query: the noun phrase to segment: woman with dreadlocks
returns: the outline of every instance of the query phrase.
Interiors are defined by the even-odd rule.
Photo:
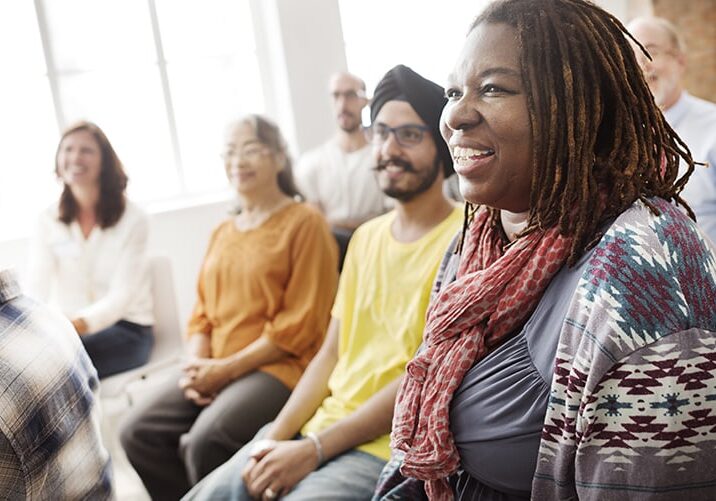
[[[422,350],[408,365],[396,405],[391,439],[396,458],[385,470],[376,496],[386,499],[419,499],[423,485],[430,499],[508,500],[525,499],[673,499],[680,493],[695,499],[716,499],[716,416],[713,411],[716,385],[716,256],[688,216],[692,213],[679,196],[687,178],[676,179],[679,159],[694,167],[689,151],[660,114],[637,64],[621,22],[583,0],[507,0],[492,4],[473,24],[446,90],[448,100],[441,121],[443,135],[453,155],[463,197],[468,201],[465,227],[455,254],[447,256],[429,311]]]

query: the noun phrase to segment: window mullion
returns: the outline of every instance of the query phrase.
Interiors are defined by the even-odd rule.
[[[187,189],[184,171],[181,159],[178,134],[174,109],[169,82],[167,67],[160,31],[156,5],[154,0],[148,0],[148,4],[156,52],[158,66],[166,111],[170,137],[181,193],[186,193]]]
[[[46,67],[47,76],[54,107],[55,116],[58,128],[60,132],[67,126],[62,102],[59,89],[59,78],[51,43],[46,14],[42,0],[34,0],[36,15],[43,51]]]

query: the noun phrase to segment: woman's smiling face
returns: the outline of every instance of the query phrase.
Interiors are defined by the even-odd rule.
[[[448,99],[441,118],[441,132],[451,151],[462,195],[469,202],[515,212],[523,212],[529,209],[532,175],[532,135],[526,93],[520,65],[520,50],[515,29],[502,23],[481,23],[471,31],[449,79],[446,92]]]
[[[238,192],[243,194],[264,191],[269,187],[277,184],[277,177],[282,167],[276,154],[260,141],[254,129],[250,124],[241,122],[235,125],[228,132],[223,156],[227,175],[232,185]]]

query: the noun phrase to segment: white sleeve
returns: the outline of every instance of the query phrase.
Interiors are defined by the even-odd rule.
[[[149,227],[148,218],[143,212],[127,230],[120,252],[117,258],[107,294],[91,304],[77,312],[76,316],[84,319],[88,327],[89,332],[95,332],[110,326],[120,320],[125,315],[130,302],[141,288],[145,280],[149,280],[147,269],[147,250]]]
[[[29,254],[27,268],[26,279],[24,285],[28,295],[46,304],[49,300],[53,282],[55,280],[57,268],[57,263],[48,238],[52,231],[52,223],[51,216],[47,213],[43,213],[38,219],[33,236],[31,238],[29,245]]]

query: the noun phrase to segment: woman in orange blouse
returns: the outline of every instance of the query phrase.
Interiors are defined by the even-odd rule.
[[[227,176],[238,193],[242,208],[237,215],[221,224],[213,233],[198,281],[198,299],[188,326],[188,359],[180,376],[133,411],[122,433],[122,443],[131,462],[139,474],[153,499],[177,499],[193,485],[247,443],[260,428],[276,416],[305,368],[320,346],[328,321],[337,283],[337,251],[335,242],[323,217],[307,204],[297,203],[286,146],[276,125],[261,116],[251,115],[230,126],[224,154]]]

